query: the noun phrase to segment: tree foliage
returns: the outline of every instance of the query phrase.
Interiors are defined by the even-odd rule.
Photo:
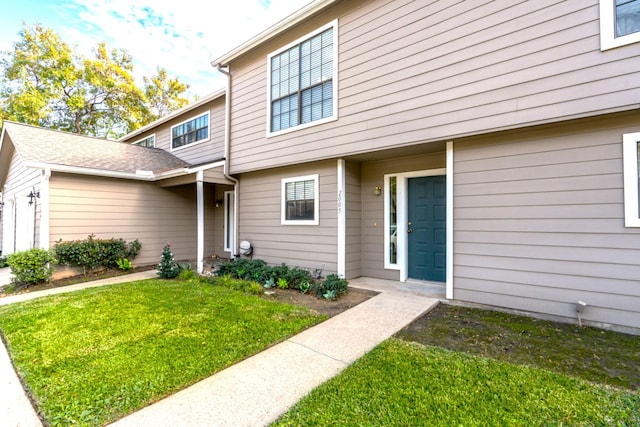
[[[0,69],[0,118],[55,129],[96,136],[117,138],[169,113],[189,102],[184,96],[189,86],[167,75],[166,70],[157,67],[157,74],[151,77],[143,77],[143,85],[139,88],[133,77],[133,57],[124,49],[109,49],[103,41],[94,48],[92,57],[88,58],[79,54],[53,31],[40,25],[24,26],[20,33],[20,40],[14,44],[13,50],[1,52]]]

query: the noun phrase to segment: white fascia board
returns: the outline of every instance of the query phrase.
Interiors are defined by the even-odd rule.
[[[99,176],[113,178],[117,178],[144,181],[153,181],[175,177],[195,173],[216,167],[220,167],[224,165],[224,161],[219,161],[199,166],[192,168],[185,167],[171,170],[155,174],[150,171],[140,171],[136,173],[112,171],[90,168],[86,168],[71,166],[51,164],[39,162],[25,162],[24,165],[29,168],[40,169],[44,170],[48,168],[52,171],[57,172],[69,173],[83,175]]]
[[[211,62],[211,65],[215,67],[219,65],[222,66],[226,65],[231,61],[246,53],[270,39],[286,31],[292,27],[336,2],[338,0],[317,0],[312,2],[270,27],[224,55]]]

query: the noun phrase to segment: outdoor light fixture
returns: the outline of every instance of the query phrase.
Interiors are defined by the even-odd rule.
[[[382,191],[382,187],[380,186],[376,186],[375,188],[374,186],[374,190],[373,194],[376,196],[377,196],[381,195]]]
[[[31,205],[34,203],[34,199],[39,198],[40,198],[40,192],[35,190],[35,187],[33,187],[32,191],[28,194],[29,200],[28,204]]]
[[[219,207],[223,205],[224,201],[224,199],[216,199],[215,202],[215,207]]]

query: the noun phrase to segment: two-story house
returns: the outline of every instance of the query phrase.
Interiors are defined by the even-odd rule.
[[[233,197],[233,181],[224,177],[224,116],[225,94],[223,89],[128,135],[132,143],[118,142],[51,130],[5,121],[0,139],[0,186],[2,190],[2,234],[4,254],[36,247],[50,248],[59,240],[83,239],[92,234],[99,238],[122,238],[128,241],[138,239],[143,245],[135,264],[153,264],[158,262],[165,242],[170,242],[176,260],[199,260],[197,266],[201,272],[204,260],[214,254],[224,255],[231,244],[230,235],[223,235],[224,224],[233,222],[233,211],[224,208],[233,204],[224,201]]]
[[[255,256],[274,264],[282,262],[337,273],[349,279],[362,276],[393,280],[443,283],[449,299],[575,319],[578,300],[586,304],[583,320],[624,329],[640,327],[640,219],[638,203],[638,143],[640,136],[640,1],[588,0],[580,2],[536,1],[502,1],[322,0],[313,3],[212,62],[228,79],[226,99],[226,135],[228,172],[237,179],[237,239],[252,243]]]
[[[239,256],[239,241],[250,241],[256,257],[271,263],[323,269],[350,279],[360,277],[442,285],[448,299],[573,320],[580,302],[586,304],[581,318],[589,323],[634,332],[640,331],[640,210],[639,206],[640,76],[640,0],[522,1],[317,0],[211,63],[228,78],[226,89],[122,138],[128,151],[113,155],[102,165],[95,155],[66,166],[59,157],[36,161],[42,153],[24,148],[35,138],[18,134],[18,125],[5,126],[0,147],[3,193],[4,249],[17,246],[16,233],[39,239],[41,246],[94,233],[143,241],[142,261],[155,262],[164,241],[172,241],[176,258],[197,259],[199,271],[207,255]],[[30,193],[38,190],[40,207],[27,208]],[[142,159],[158,156],[152,165]]]

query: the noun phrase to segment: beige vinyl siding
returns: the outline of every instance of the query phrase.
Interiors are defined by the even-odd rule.
[[[624,228],[622,160],[622,134],[638,130],[637,113],[612,115],[595,120],[581,120],[561,126],[539,128],[475,138],[455,143],[454,212],[454,299],[575,318],[575,303],[580,299],[588,304],[582,319],[625,327],[640,327],[640,262],[640,229]]]
[[[336,203],[337,185],[336,161],[330,161],[273,170],[245,174],[241,175],[239,217],[240,241],[249,240],[254,248],[254,258],[261,259],[272,265],[276,265],[284,262],[288,265],[312,269],[320,268],[324,264],[325,274],[337,273],[337,207]],[[319,212],[320,218],[319,225],[281,225],[281,179],[309,175],[319,173]]]
[[[640,89],[634,82],[640,77],[640,58],[634,45],[603,52],[599,50],[599,12],[597,0],[574,3],[545,0],[530,2],[496,2],[485,0],[461,2],[451,0],[434,2],[399,0],[342,2],[231,64],[233,76],[231,130],[232,143],[231,171],[235,173],[263,168],[341,156],[417,143],[458,138],[468,135],[637,108]],[[266,58],[269,53],[338,17],[339,63],[339,98],[338,121],[265,139],[267,113]]]
[[[361,169],[360,164],[355,162],[345,162],[345,183],[346,191],[344,204],[346,211],[346,270],[345,275],[347,279],[356,278],[361,276],[361,268],[362,234],[361,230],[362,218],[362,204]]]
[[[434,153],[405,157],[392,158],[387,160],[363,163],[361,167],[362,173],[362,263],[362,275],[372,277],[391,280],[399,280],[399,270],[389,269],[384,268],[384,195],[375,196],[373,192],[375,186],[384,186],[384,175],[388,174],[437,169],[444,168],[446,162],[444,150]]]
[[[134,263],[140,265],[158,263],[165,242],[170,242],[176,259],[196,261],[197,224],[196,211],[196,188],[195,184],[172,187],[160,187],[153,183],[105,178],[54,173],[50,179],[50,235],[51,247],[59,239],[65,240],[85,239],[90,233],[102,238],[122,238],[128,241],[139,239],[142,244],[141,253]],[[205,226],[215,224],[215,219],[211,217],[217,213],[209,203],[205,210]],[[206,256],[214,251],[215,240],[207,236],[205,250]],[[208,184],[205,189],[205,196],[210,195],[211,188]],[[208,234],[214,230],[204,230]]]
[[[225,106],[224,97],[221,97],[174,118],[133,138],[129,142],[134,142],[145,138],[155,133],[155,148],[164,150],[170,152],[179,158],[192,164],[201,164],[219,160],[224,157],[224,120]],[[207,112],[208,110],[210,115],[209,139],[202,142],[190,144],[172,151],[171,146],[171,127],[183,122],[201,115]]]

